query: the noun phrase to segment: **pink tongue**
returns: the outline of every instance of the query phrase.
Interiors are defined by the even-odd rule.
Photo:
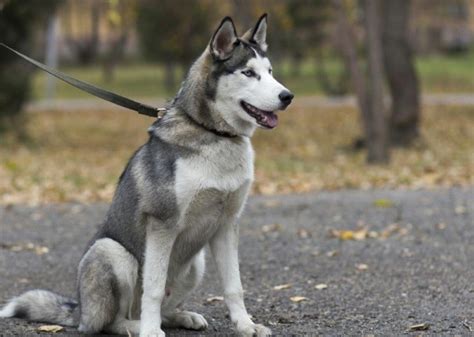
[[[278,122],[278,117],[276,114],[272,113],[268,114],[265,114],[265,117],[264,122],[265,126],[270,127],[268,128],[273,128],[277,126]]]

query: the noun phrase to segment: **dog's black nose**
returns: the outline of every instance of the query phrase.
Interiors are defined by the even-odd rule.
[[[284,103],[286,106],[289,105],[294,97],[294,96],[290,91],[284,90],[286,91],[282,91],[279,95],[279,98],[283,104]]]

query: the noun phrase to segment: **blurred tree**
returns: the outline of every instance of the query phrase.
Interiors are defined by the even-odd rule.
[[[255,6],[258,5],[259,1],[245,0],[232,0],[232,11],[234,14],[234,20],[240,27],[244,27],[242,31],[237,32],[241,34],[245,33],[246,29],[249,29],[255,25],[254,19],[255,15]]]
[[[30,90],[30,81],[32,70],[25,62],[4,49],[0,50],[0,133],[10,132],[20,140],[24,140],[28,137],[25,132],[25,122],[24,115],[21,113],[21,109],[29,96]],[[33,40],[39,27],[44,26],[47,22],[48,17],[53,13],[60,1],[56,0],[45,0],[23,1],[12,0],[0,3],[0,28],[2,42],[31,56],[33,49]]]
[[[103,60],[103,75],[106,82],[113,82],[115,70],[119,62],[123,59],[125,52],[125,47],[132,27],[135,23],[136,5],[135,1],[129,0],[107,0],[106,4],[107,4],[105,15],[106,23],[110,31],[107,43],[108,45]]]
[[[138,7],[137,28],[143,52],[150,60],[161,62],[165,65],[165,86],[170,93],[175,90],[175,66],[187,66],[202,52],[209,41],[211,28],[217,23],[214,17],[215,11],[212,6],[213,1],[162,0],[159,2],[151,0],[140,0]]]
[[[343,66],[342,70],[337,74],[329,74],[327,70],[325,60],[333,58],[338,56],[336,55],[324,55],[323,50],[319,50],[315,53],[316,69],[316,76],[322,89],[324,93],[330,96],[340,96],[348,94],[350,88],[349,80],[350,74],[348,68]]]
[[[73,52],[79,64],[84,65],[90,64],[97,60],[97,58],[99,51],[100,38],[99,29],[101,16],[104,4],[100,1],[89,1],[82,4],[83,7],[82,12],[85,8],[91,15],[85,15],[84,19],[90,19],[90,25],[84,25],[84,27],[91,27],[88,31],[84,32],[78,36],[70,36],[66,39],[66,43]],[[69,3],[70,10],[74,11],[76,7],[72,7]],[[78,6],[77,2],[72,4]]]
[[[357,41],[355,32],[348,16],[350,11],[347,7],[347,3],[342,0],[332,0],[336,17],[336,34],[335,36],[336,44],[344,59],[345,65],[349,72],[352,89],[356,95],[358,107],[361,114],[360,120],[365,134],[367,134],[365,119],[366,119],[365,115],[368,110],[366,79],[358,60],[357,49]]]
[[[416,72],[411,48],[409,38],[409,15],[411,0],[399,0],[397,1],[385,0],[381,2],[381,16],[384,22],[382,36],[384,65],[392,101],[390,123],[390,135],[392,144],[397,145],[408,145],[419,136],[420,107],[419,96],[419,84]]]
[[[287,11],[290,21],[290,29],[282,33],[286,35],[288,45],[292,47],[287,49],[292,59],[293,65],[293,75],[298,77],[301,73],[301,66],[304,59],[309,56],[317,55],[316,51],[321,45],[325,38],[324,26],[330,19],[330,0],[291,0],[287,2]]]
[[[371,0],[361,0],[362,8],[355,6],[352,11],[361,9],[365,19],[365,28],[367,57],[368,79],[364,74],[358,60],[356,35],[348,17],[350,10],[347,5],[357,3],[341,0],[333,0],[333,4],[337,14],[337,39],[339,47],[351,76],[351,83],[357,99],[364,131],[364,138],[356,142],[356,147],[367,146],[369,152],[368,157],[368,162],[383,162],[388,160],[388,145],[409,145],[418,137],[420,117],[419,85],[409,40],[409,16],[410,0],[380,0],[373,4]],[[384,76],[386,76],[392,100],[390,118],[386,115],[383,99]],[[382,26],[378,21],[384,22]]]
[[[366,127],[366,134],[368,154],[367,161],[370,163],[387,163],[389,160],[389,142],[388,121],[384,104],[384,74],[383,61],[382,42],[381,37],[382,31],[379,0],[364,0],[363,4],[365,12],[365,23],[367,35],[367,47],[368,55],[367,59],[368,77],[368,88],[366,92],[368,104],[368,111],[364,114]]]
[[[367,162],[372,163],[386,163],[389,159],[389,145],[388,122],[383,100],[383,58],[381,40],[380,12],[377,0],[364,0],[362,3],[365,16],[365,25],[367,34],[366,43],[368,54],[367,64],[368,70],[368,77],[366,77],[358,61],[356,36],[348,16],[347,4],[342,0],[333,0],[334,8],[337,14],[337,36],[341,52],[351,75],[352,86],[357,98],[364,132],[364,142],[368,149]]]

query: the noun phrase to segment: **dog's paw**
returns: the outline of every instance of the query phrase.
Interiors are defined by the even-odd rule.
[[[203,330],[207,328],[208,324],[204,317],[198,313],[187,311],[180,311],[166,317],[163,321],[164,326],[168,327],[179,328],[183,328],[193,330]]]
[[[270,329],[260,324],[256,324],[252,323],[253,324],[249,324],[241,325],[237,324],[237,331],[240,337],[264,337],[271,336],[272,334]]]
[[[142,328],[141,327],[139,336],[142,337],[165,337],[165,335],[164,331],[160,328]]]

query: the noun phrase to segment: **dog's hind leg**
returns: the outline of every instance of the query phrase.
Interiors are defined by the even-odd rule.
[[[138,299],[137,294],[135,291],[137,286],[138,271],[138,267],[134,258],[132,260],[128,259],[128,261],[121,259],[121,271],[117,272],[118,286],[120,293],[119,308],[114,321],[106,327],[103,330],[109,333],[115,334],[130,335],[128,334],[138,335],[140,331],[140,320],[134,320],[134,307]]]
[[[163,326],[170,328],[182,328],[196,330],[206,329],[208,324],[204,317],[197,313],[178,309],[191,291],[195,289],[202,279],[205,267],[205,261],[204,250],[201,251],[195,255],[189,265],[178,273],[170,285],[167,296],[163,303]]]
[[[118,286],[120,293],[119,308],[117,313],[113,322],[104,328],[107,333],[127,335],[131,334],[138,335],[140,331],[140,320],[135,320],[133,308],[134,302],[138,300],[135,291],[138,269],[133,265],[127,267],[127,261],[123,261],[122,263],[123,272],[117,275],[118,282]]]
[[[125,248],[115,241],[110,239],[99,239],[84,256],[79,266],[79,293],[81,308],[79,331],[89,333],[96,333],[104,331],[123,334],[139,332],[139,321],[129,321],[133,304],[138,271],[138,264],[136,260]]]

